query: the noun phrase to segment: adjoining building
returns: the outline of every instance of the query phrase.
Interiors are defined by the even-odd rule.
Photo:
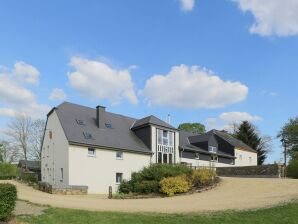
[[[109,112],[102,106],[91,108],[67,102],[64,102],[50,111],[47,116],[47,121],[42,146],[42,155],[41,164],[42,182],[57,188],[70,188],[74,186],[88,186],[88,193],[107,193],[110,185],[115,192],[123,179],[130,179],[131,173],[139,170],[153,163],[166,163],[170,164],[183,163],[190,166],[210,166],[214,167],[235,166],[257,166],[257,154],[255,150],[224,132],[212,130],[204,134],[194,134],[179,130],[168,123],[152,115],[141,119],[137,119]]]

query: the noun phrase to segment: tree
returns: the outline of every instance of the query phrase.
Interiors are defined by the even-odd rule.
[[[270,149],[270,146],[271,138],[267,136],[263,138],[259,136],[259,134],[254,126],[247,121],[243,121],[236,130],[233,136],[242,141],[253,149],[257,151],[258,161],[258,165],[262,165],[264,162]]]
[[[298,117],[296,117],[289,119],[289,120],[281,129],[278,135],[279,138],[283,139],[286,144],[288,150],[291,157],[294,158],[292,157],[298,158],[297,153],[298,155]]]
[[[8,123],[8,130],[6,133],[11,139],[13,143],[15,143],[19,149],[22,153],[25,161],[25,165],[27,169],[27,165],[29,146],[30,137],[32,130],[32,119],[28,116],[24,115],[20,115],[18,116],[17,116]]]
[[[17,147],[14,145],[6,141],[1,141],[0,144],[0,162],[4,162],[11,163],[11,162],[16,161],[19,156]]]
[[[178,129],[193,133],[197,133],[202,134],[206,132],[205,127],[203,124],[197,123],[183,123],[178,126]]]
[[[41,146],[43,138],[44,131],[46,123],[45,120],[41,119],[35,119],[31,124],[30,144],[30,157],[33,159],[40,160],[41,158]]]

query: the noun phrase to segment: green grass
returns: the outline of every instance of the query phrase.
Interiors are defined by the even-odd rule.
[[[145,213],[132,213],[110,212],[96,212],[66,209],[52,208],[47,209],[43,215],[37,216],[18,217],[19,220],[27,223],[46,224],[65,224],[69,223],[76,224],[94,224],[98,223],[103,224],[178,224],[191,224],[195,223],[204,224],[232,224],[236,223],[247,224],[270,224],[274,223],[283,224],[298,223],[298,203],[295,202],[271,208],[247,211],[234,211],[205,214],[178,214],[174,215]]]

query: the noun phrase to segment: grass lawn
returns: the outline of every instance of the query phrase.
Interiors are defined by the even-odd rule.
[[[51,208],[47,209],[43,215],[35,216],[17,217],[18,220],[26,223],[47,224],[65,224],[69,223],[76,224],[96,224],[94,223],[114,224],[187,224],[197,223],[202,224],[230,224],[237,223],[245,224],[249,223],[258,224],[268,224],[277,223],[281,224],[290,223],[298,223],[298,202],[291,203],[272,208],[262,209],[251,211],[244,211],[238,212],[236,211],[213,213],[203,215],[197,214],[181,214],[173,215],[145,213],[132,213],[110,212],[93,212],[78,210]]]

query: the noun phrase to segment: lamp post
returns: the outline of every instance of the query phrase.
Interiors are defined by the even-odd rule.
[[[286,141],[283,137],[281,140],[281,141],[284,147],[284,176],[286,179],[286,174],[287,160],[287,148]]]

